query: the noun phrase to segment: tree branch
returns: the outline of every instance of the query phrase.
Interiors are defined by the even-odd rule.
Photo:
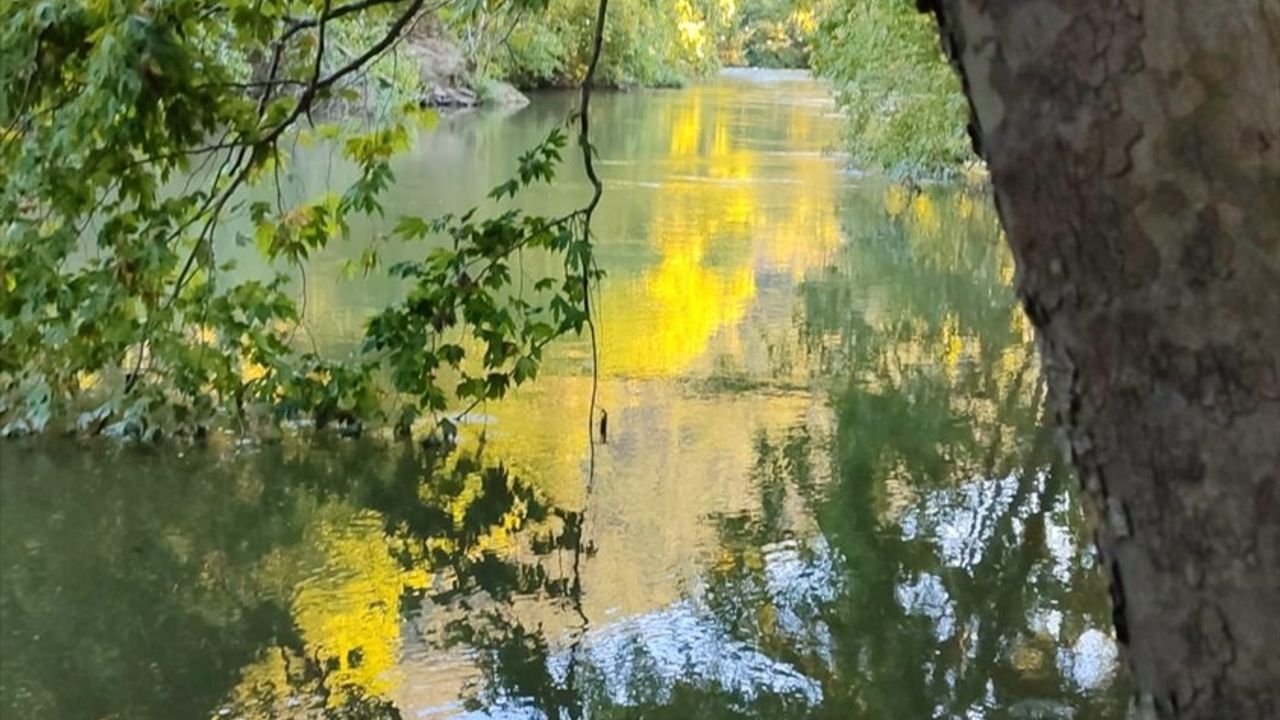
[[[282,46],[291,38],[299,32],[303,30],[321,25],[332,20],[336,20],[351,14],[361,12],[379,6],[402,2],[405,0],[361,0],[333,9],[327,9],[319,17],[295,19],[291,20],[291,24],[276,42]]]

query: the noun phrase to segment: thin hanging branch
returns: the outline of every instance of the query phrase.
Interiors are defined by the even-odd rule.
[[[571,690],[574,683],[579,655],[589,623],[582,604],[581,559],[585,546],[586,520],[595,480],[595,422],[599,385],[599,355],[597,331],[591,308],[591,288],[592,266],[591,253],[582,254],[581,267],[583,290],[583,307],[590,336],[592,357],[592,382],[587,425],[589,445],[588,479],[582,511],[578,518],[577,535],[573,555],[571,595],[575,610],[582,623],[571,649],[565,685]],[[585,242],[590,242],[593,216],[605,189],[594,167],[594,148],[590,141],[590,103],[592,86],[602,50],[608,0],[599,0],[596,19],[591,59],[580,88],[579,129],[579,141],[585,173],[592,187],[590,202],[580,211],[581,230]],[[575,718],[574,708],[570,708],[570,716]]]
[[[600,0],[596,21],[592,55],[587,71],[581,86],[581,104],[579,120],[580,130],[579,138],[583,153],[584,169],[593,188],[593,196],[584,211],[588,225],[595,209],[603,193],[603,185],[594,168],[592,147],[590,143],[590,115],[589,110],[592,85],[602,50],[608,0]]]
[[[592,218],[603,194],[603,184],[594,168],[594,149],[590,141],[590,105],[592,85],[602,50],[608,0],[599,0],[591,60],[581,86],[581,99],[579,113],[579,142],[582,154],[584,171],[592,187],[591,199],[581,212],[582,231],[585,239],[590,240]],[[592,353],[592,386],[588,422],[588,434],[590,450],[590,471],[589,480],[594,480],[595,449],[594,420],[598,396],[599,367],[597,334],[590,301],[590,287],[591,271],[589,255],[584,255],[582,261],[583,303],[587,326],[590,332]]]
[[[592,193],[589,203],[579,211],[583,240],[590,243],[592,218],[603,194],[604,188],[594,166],[594,148],[590,140],[590,105],[592,86],[602,50],[608,0],[600,0],[598,5],[591,59],[580,88],[579,129],[579,141],[585,173],[592,187]],[[583,253],[580,270],[582,275],[583,307],[591,341],[592,361],[592,382],[587,425],[590,452],[587,495],[589,499],[595,475],[595,442],[594,423],[597,408],[599,383],[599,356],[597,331],[591,307],[591,281],[593,266],[590,253]],[[576,584],[577,560],[575,556],[575,579]]]

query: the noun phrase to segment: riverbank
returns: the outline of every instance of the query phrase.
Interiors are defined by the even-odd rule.
[[[476,81],[461,47],[444,32],[438,22],[428,18],[421,21],[404,39],[404,53],[416,64],[418,85],[419,106],[441,109],[460,109],[484,106],[503,108],[521,107],[529,103],[529,98],[512,84],[502,80],[488,79]]]
[[[433,14],[422,17],[404,40],[405,53],[417,64],[419,92],[424,107],[453,108],[484,106],[519,106],[526,103],[525,91],[577,88],[591,56],[595,0],[565,0],[532,17],[515,7],[501,10],[479,10],[466,14]],[[798,12],[783,3],[749,0],[729,12],[710,0],[686,0],[657,15],[645,3],[619,0],[611,5],[607,30],[609,48],[601,57],[595,79],[596,87],[624,90],[682,87],[690,81],[709,78],[726,67],[785,69],[808,67],[815,21],[812,11]]]

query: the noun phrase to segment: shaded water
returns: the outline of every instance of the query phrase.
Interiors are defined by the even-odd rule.
[[[466,451],[432,465],[413,447],[370,441],[281,442],[249,447],[217,437],[208,448],[104,449],[52,441],[0,444],[0,714],[6,718],[539,718],[544,717],[1123,718],[1125,705],[1104,592],[1055,450],[1039,425],[1041,393],[1030,333],[1009,289],[1013,271],[985,196],[952,188],[909,189],[843,173],[835,144],[840,123],[822,87],[797,74],[731,75],[686,90],[599,96],[597,128],[607,192],[598,223],[600,264],[610,273],[597,298],[601,336],[601,405],[610,412],[610,442],[596,447],[595,481],[588,481],[589,347],[565,342],[535,383],[468,419]],[[565,118],[569,98],[549,96],[512,115],[444,118],[399,167],[387,215],[461,210],[512,171],[515,156]],[[355,244],[326,252],[309,277],[307,314],[314,342],[333,353],[354,344],[365,312],[397,296],[397,285],[376,279],[341,280],[341,266],[362,250]],[[315,193],[347,172],[322,151],[300,149],[292,188]],[[569,168],[564,181],[527,202],[547,213],[580,201],[586,186]],[[408,257],[421,249],[405,245],[386,252]]]

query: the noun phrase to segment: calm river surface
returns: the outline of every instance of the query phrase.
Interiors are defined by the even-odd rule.
[[[1104,589],[1052,438],[1040,428],[1041,388],[1030,332],[1011,291],[1013,271],[986,195],[957,188],[910,189],[842,172],[839,119],[824,88],[799,74],[737,73],[684,90],[599,95],[596,121],[606,193],[597,224],[599,262],[609,275],[599,288],[600,405],[609,412],[609,443],[596,446],[594,480],[588,479],[589,346],[564,342],[534,384],[464,420],[465,448],[431,472],[417,449],[382,439],[244,444],[217,437],[204,448],[112,449],[51,440],[0,444],[0,717],[17,719],[284,718],[1122,718],[1127,704]],[[444,117],[399,165],[385,223],[355,230],[389,230],[399,213],[462,211],[512,172],[516,156],[567,116],[568,96],[544,96],[517,113]],[[319,257],[308,281],[309,330],[320,348],[338,354],[357,343],[364,316],[402,291],[391,280],[343,278],[342,266],[362,251],[355,240]],[[289,187],[313,195],[350,175],[329,152],[300,148]],[[525,202],[544,213],[570,207],[587,193],[579,172],[567,167],[562,181]],[[399,244],[383,260],[412,257],[423,249]]]

